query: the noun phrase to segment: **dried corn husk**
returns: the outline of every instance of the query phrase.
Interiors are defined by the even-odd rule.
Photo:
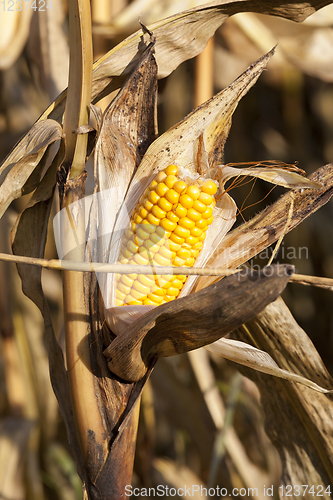
[[[241,175],[248,175],[261,178],[272,183],[286,187],[309,188],[318,188],[318,184],[312,182],[296,173],[282,168],[260,167],[249,169],[238,169],[228,166],[214,168],[214,163],[210,165],[210,156],[215,145],[214,141],[219,132],[225,138],[229,130],[231,117],[240,99],[255,82],[273,54],[274,49],[255,63],[227,88],[205,103],[160,137],[149,147],[128,187],[128,191],[123,201],[121,199],[133,171],[133,162],[124,163],[122,170],[113,168],[111,176],[103,179],[99,186],[102,198],[106,194],[105,201],[108,205],[108,229],[104,228],[100,238],[108,232],[112,233],[111,241],[104,240],[102,255],[110,263],[116,263],[124,233],[129,224],[131,215],[141,196],[156,174],[171,164],[175,164],[183,169],[183,175],[191,177],[200,175],[205,178],[215,178],[219,180],[220,191],[214,213],[214,221],[209,230],[202,250],[196,261],[196,266],[203,267],[211,255],[219,246],[235,222],[237,207],[232,199],[224,190],[224,184],[229,178]],[[101,293],[104,301],[104,315],[112,331],[117,334],[124,332],[129,325],[156,306],[115,306],[114,293],[117,276],[112,274],[100,278]],[[179,297],[187,296],[192,290],[198,278],[193,276],[188,278]],[[112,189],[112,198],[107,199]]]

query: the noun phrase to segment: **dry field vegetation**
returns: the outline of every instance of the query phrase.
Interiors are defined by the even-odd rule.
[[[0,384],[0,500],[116,500],[127,497],[144,498],[159,486],[167,498],[183,498],[185,485],[193,498],[251,498],[330,497],[333,490],[333,365],[332,258],[333,126],[333,5],[324,0],[297,2],[254,0],[209,2],[203,5],[197,0],[24,0],[0,1]],[[185,267],[180,272],[189,275],[180,298],[157,307],[146,305],[114,307],[117,273],[151,274],[142,265],[131,269],[112,255],[127,211],[131,216],[148,184],[169,165],[180,166],[183,177],[199,174],[219,181],[213,221],[195,268]],[[155,273],[166,276],[168,270],[161,268]]]

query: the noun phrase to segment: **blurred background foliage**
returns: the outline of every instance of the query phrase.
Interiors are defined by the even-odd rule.
[[[224,163],[249,162],[269,159],[295,163],[309,174],[319,167],[333,160],[333,7],[328,6],[301,25],[286,20],[248,13],[232,16],[218,31],[200,56],[181,65],[167,78],[159,82],[159,129],[161,133],[180,120],[197,105],[226,86],[259,57],[278,43],[277,53],[255,86],[243,99],[235,113],[224,156]],[[160,360],[143,395],[133,484],[146,487],[162,484],[179,487],[192,484],[206,484],[229,488],[278,484],[280,466],[278,454],[266,436],[258,389],[253,382],[239,375],[233,364],[205,352]],[[0,497],[8,499],[80,499],[81,487],[67,441],[66,434],[49,381],[47,359],[43,341],[43,323],[34,305],[23,296],[14,265],[0,263]],[[0,159],[4,158],[19,138],[27,131],[49,103],[67,86],[68,62],[68,26],[66,0],[52,0],[52,7],[42,12],[29,7],[25,13],[0,11]],[[92,7],[95,60],[138,28],[138,16],[146,24],[202,3],[188,0],[92,0]],[[299,273],[333,277],[333,261],[332,202],[285,237],[276,260],[294,264]],[[290,283],[283,296],[296,319],[313,341],[329,371],[333,372],[333,313],[330,291]],[[232,190],[241,212],[238,222],[249,218],[278,197],[284,191],[259,181]],[[51,307],[59,342],[63,343],[61,275],[55,272],[43,271],[43,285]],[[21,199],[16,201],[0,222],[2,252],[10,252],[10,230],[27,200]],[[57,258],[51,227],[46,252],[46,258]],[[267,253],[258,257],[252,264],[263,266],[270,257]],[[110,101],[111,95],[99,103],[103,110]]]

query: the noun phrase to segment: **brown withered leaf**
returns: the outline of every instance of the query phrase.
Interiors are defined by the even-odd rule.
[[[22,290],[39,308],[43,317],[45,329],[45,339],[48,353],[51,382],[58,401],[61,412],[68,430],[69,439],[77,460],[79,470],[83,468],[80,458],[79,445],[76,439],[75,426],[71,408],[68,382],[62,352],[54,334],[50,311],[42,289],[41,278],[41,268],[24,264],[17,264],[18,272],[22,282]],[[43,257],[46,241],[48,224],[56,181],[57,169],[63,158],[63,150],[62,147],[34,193],[26,209],[20,214],[12,231],[12,249],[14,254],[24,256]]]
[[[330,498],[329,494],[324,494],[326,487],[333,484],[333,396],[317,393],[304,386],[266,375],[234,365],[245,375],[255,381],[261,391],[261,400],[264,408],[266,432],[281,455],[283,469],[281,480],[281,485],[305,485],[314,486],[315,495],[321,494],[324,498]],[[320,357],[308,336],[298,325],[280,297],[256,317],[231,334],[233,338],[250,343],[268,352],[282,368],[298,373],[329,389],[333,389],[333,381],[329,375]],[[312,494],[301,489],[301,496],[307,499],[314,498]],[[279,498],[288,498],[287,491],[285,488]]]
[[[128,381],[137,381],[145,375],[149,367],[160,357],[168,357],[195,349],[211,343],[229,333],[243,323],[246,319],[255,315],[282,293],[293,271],[293,266],[274,266],[261,272],[246,276],[232,275],[217,283],[198,292],[163,305],[148,312],[139,319],[122,334],[117,336],[104,351],[110,370],[121,378]]]

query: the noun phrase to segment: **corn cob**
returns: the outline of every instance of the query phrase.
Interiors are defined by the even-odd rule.
[[[217,191],[217,186],[211,179],[191,184],[181,180],[178,176],[178,166],[171,165],[159,173],[142,195],[131,217],[130,226],[126,229],[120,252],[118,263],[140,265],[186,266],[192,267],[203,245],[207,229],[213,221],[213,211],[215,204],[214,196]],[[122,274],[117,276],[116,293],[116,305],[159,305],[175,299],[179,294],[187,278],[183,275],[164,276],[158,275],[152,275]]]

